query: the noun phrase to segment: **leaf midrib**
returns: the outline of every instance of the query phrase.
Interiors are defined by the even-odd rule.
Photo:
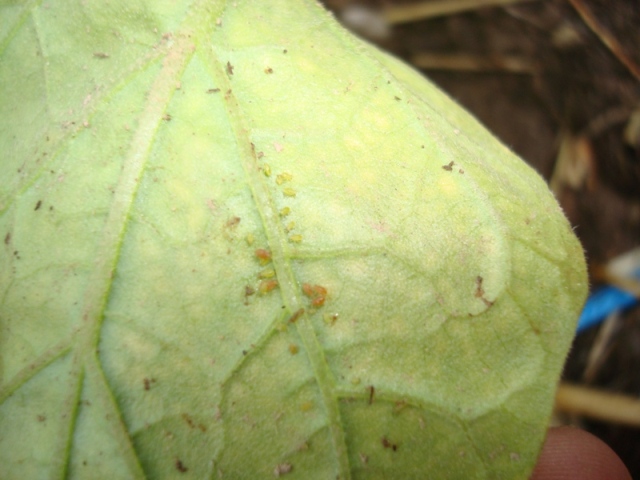
[[[199,53],[204,58],[215,85],[225,93],[224,98],[229,124],[235,138],[241,164],[254,200],[255,207],[261,217],[283,301],[289,312],[296,312],[305,307],[298,283],[291,269],[289,252],[286,247],[288,241],[279,221],[279,215],[271,194],[259,167],[259,163],[251,143],[249,130],[243,119],[242,110],[236,97],[233,92],[233,84],[226,72],[226,62],[220,59],[207,43],[208,36],[200,34],[197,40]],[[301,338],[319,388],[328,419],[328,423],[338,467],[338,477],[347,480],[351,478],[351,471],[346,444],[333,377],[311,322],[305,313],[296,321],[296,328]]]

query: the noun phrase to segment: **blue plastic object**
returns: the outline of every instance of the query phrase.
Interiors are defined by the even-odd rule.
[[[587,300],[579,320],[577,328],[577,334],[585,330],[602,322],[607,316],[616,311],[620,311],[629,308],[638,303],[638,299],[632,294],[612,286],[604,286],[591,294]],[[634,276],[640,279],[640,269],[636,271]]]

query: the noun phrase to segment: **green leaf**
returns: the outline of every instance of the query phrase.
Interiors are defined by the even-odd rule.
[[[543,180],[441,92],[403,64],[350,35],[311,0],[256,2],[113,0],[109,2],[46,2],[1,0],[0,5],[0,275],[0,477],[4,479],[119,478],[401,478],[528,478],[543,440],[559,375],[587,287],[581,248]]]

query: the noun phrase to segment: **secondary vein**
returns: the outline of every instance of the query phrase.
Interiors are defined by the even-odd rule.
[[[173,47],[168,50],[162,66],[151,87],[145,100],[145,106],[138,120],[139,127],[135,133],[125,157],[121,175],[115,190],[109,212],[99,239],[96,258],[83,298],[82,325],[75,346],[73,363],[84,372],[84,366],[99,363],[97,349],[104,312],[110,294],[123,240],[129,223],[130,214],[157,130],[162,120],[165,109],[173,94],[177,80],[181,75],[193,54],[192,44],[185,38],[178,37]],[[71,415],[69,429],[73,430],[75,415]],[[128,458],[130,464],[136,464],[136,459]],[[80,397],[79,393],[76,404]]]
[[[102,231],[94,265],[83,300],[82,320],[85,325],[85,338],[83,355],[93,350],[99,338],[99,330],[107,300],[110,292],[122,242],[129,222],[130,214],[158,127],[162,120],[163,114],[175,88],[177,80],[193,54],[193,50],[189,42],[185,39],[178,38],[173,48],[168,51],[160,71],[150,89],[146,101],[146,107],[140,116],[138,123],[139,127],[133,136],[113,198],[106,222]]]

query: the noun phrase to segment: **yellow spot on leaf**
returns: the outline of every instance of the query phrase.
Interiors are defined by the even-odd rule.
[[[276,182],[279,186],[286,182],[291,181],[293,177],[290,173],[284,173],[277,175]]]
[[[289,241],[293,243],[301,243],[303,238],[302,235],[298,234],[297,234],[289,237]]]
[[[336,313],[332,313],[334,314],[326,314],[323,316],[324,322],[328,325],[334,325],[338,319],[340,314]]]
[[[271,269],[266,269],[259,273],[259,278],[263,279],[267,279],[275,277],[276,273],[275,270]]]

